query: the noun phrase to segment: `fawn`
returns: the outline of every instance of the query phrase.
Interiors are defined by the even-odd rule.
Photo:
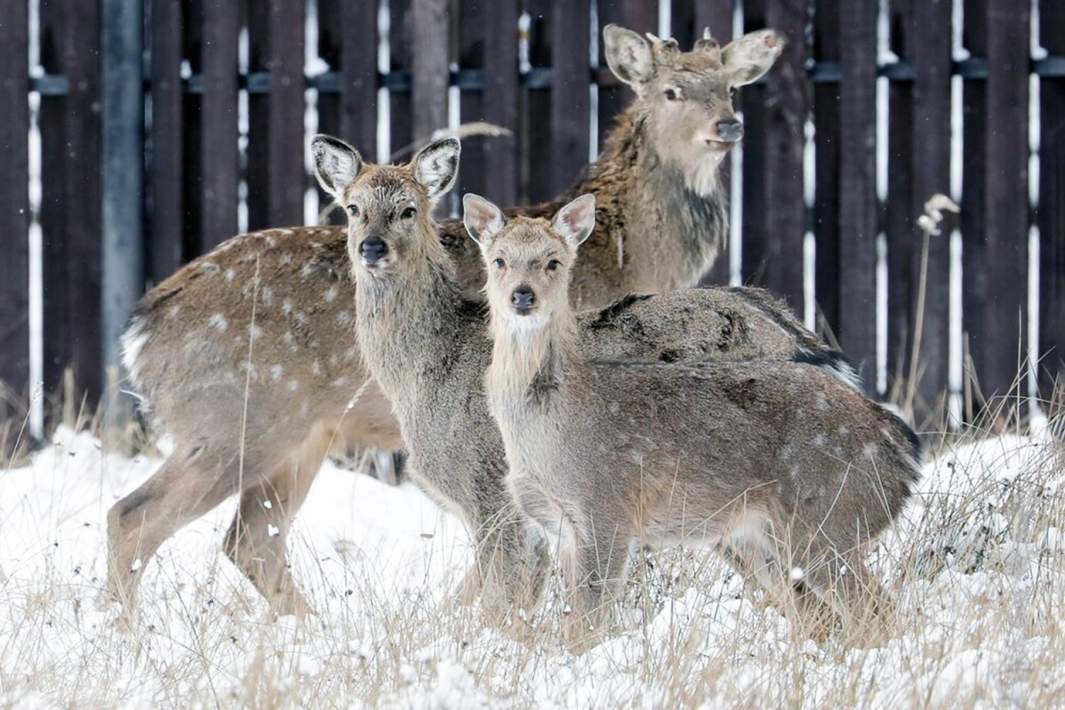
[[[502,442],[488,411],[480,378],[491,357],[484,303],[466,299],[452,259],[438,240],[430,205],[452,185],[459,152],[458,142],[445,140],[425,148],[410,165],[396,167],[364,165],[355,151],[326,153],[318,174],[352,216],[348,246],[356,284],[355,313],[356,337],[367,369],[391,404],[410,455],[411,476],[441,503],[461,516],[477,543],[477,563],[461,589],[464,600],[484,588],[485,607],[490,612],[517,604],[531,604],[540,593],[545,559],[503,485],[506,466]],[[838,360],[797,325],[787,311],[762,293],[747,294],[741,290],[694,289],[649,297],[629,297],[600,311],[580,317],[581,346],[602,357],[675,360],[756,356],[819,361],[839,375]],[[516,217],[512,223],[534,229],[547,224],[543,219]],[[467,211],[467,224],[476,218]]]
[[[369,375],[354,333],[355,283],[350,274],[349,233],[363,222],[343,196],[363,166],[355,151],[341,141],[322,136],[313,143],[319,180],[348,212],[349,226],[276,229],[232,238],[151,290],[138,306],[124,338],[124,365],[145,407],[175,441],[175,451],[153,477],[117,503],[109,513],[112,590],[130,606],[142,566],[166,538],[231,495],[240,494],[240,503],[223,548],[278,612],[299,613],[307,608],[288,571],[285,547],[288,530],[327,453],[356,445],[398,450],[404,443],[390,403]],[[712,179],[721,157],[741,131],[730,123],[722,136],[718,123],[733,120],[729,89],[755,80],[771,67],[783,43],[772,31],[754,32],[722,48],[704,38],[691,53],[679,53],[674,42],[650,40],[612,25],[603,31],[610,67],[637,91],[637,99],[619,121],[599,162],[579,185],[603,196],[600,262],[575,275],[574,288],[583,306],[600,307],[633,290],[656,291],[693,283],[711,263],[726,229],[723,196]],[[846,376],[853,376],[842,358],[830,352],[763,291],[718,291],[699,312],[674,303],[672,318],[644,318],[653,308],[640,297],[628,298],[599,316],[596,332],[616,358],[635,352],[642,357],[685,359],[726,354],[738,348],[769,354],[817,358]],[[484,282],[480,255],[470,247],[461,221],[431,222],[425,213],[428,203],[416,196],[419,230],[430,227],[465,295],[477,294]],[[686,151],[677,147],[679,124],[704,126]],[[657,201],[677,208],[661,214],[632,207]],[[527,208],[530,214],[550,214],[552,204]],[[403,173],[414,191],[419,190],[408,165]],[[395,213],[396,230],[409,223]]]
[[[844,621],[885,606],[878,582],[862,562],[862,548],[897,516],[918,477],[919,446],[914,432],[901,420],[819,368],[781,360],[671,364],[600,359],[587,344],[566,293],[579,246],[593,232],[596,198],[586,194],[563,207],[549,224],[504,223],[501,212],[482,198],[466,195],[467,227],[483,252],[488,271],[487,291],[493,340],[491,361],[484,378],[490,411],[502,434],[509,466],[506,485],[524,513],[561,539],[565,585],[574,611],[567,621],[567,636],[578,648],[597,637],[618,594],[633,545],[692,541],[722,548],[730,559],[775,594],[790,594],[797,580]],[[810,598],[795,599],[810,608]]]

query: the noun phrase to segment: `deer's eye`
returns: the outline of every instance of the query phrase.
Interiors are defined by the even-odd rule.
[[[501,269],[506,266],[504,259],[500,258],[496,258],[492,261],[495,267]]]
[[[664,90],[664,95],[667,100],[672,101],[677,101],[681,99],[681,93],[679,89],[674,87],[669,87]]]
[[[401,219],[409,219],[415,216],[417,210],[413,207],[407,207],[402,211],[401,215]]]
[[[359,207],[354,204],[350,204],[347,209],[349,213],[352,217],[358,217],[360,213]]]
[[[546,266],[547,271],[556,271],[561,266],[561,262],[557,259],[551,259]]]

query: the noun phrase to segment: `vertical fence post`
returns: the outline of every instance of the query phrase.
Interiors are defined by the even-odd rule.
[[[1027,177],[1028,153],[1028,127],[1029,5],[1008,0],[988,0],[986,4],[988,78],[986,84],[986,131],[984,136],[986,168],[982,176],[968,172],[968,177],[984,181],[984,223],[986,227],[978,261],[969,260],[965,272],[966,288],[979,287],[982,298],[965,314],[976,377],[984,397],[1008,394],[1018,373],[1018,354],[1024,357],[1026,338],[1028,192]]]
[[[119,338],[142,290],[144,281],[144,246],[142,237],[144,157],[144,104],[142,62],[142,4],[140,0],[103,0],[101,31],[102,69],[102,117],[101,177],[103,256],[102,320],[103,364],[108,370],[119,365],[120,356]],[[118,423],[130,408],[120,406],[107,409],[110,423]],[[107,377],[107,395],[104,403],[118,403],[118,393],[109,390],[117,383]]]
[[[570,186],[587,161],[589,151],[590,105],[589,93],[590,11],[589,0],[554,0],[552,7],[551,31],[552,63],[553,80],[551,89],[550,138],[550,191],[552,195],[558,194]]]
[[[66,95],[42,97],[40,115],[42,160],[41,167],[42,194],[41,217],[43,244],[43,324],[44,386],[57,399],[67,396],[68,414],[75,415],[84,404],[86,415],[94,412],[102,391],[102,266],[100,170],[100,0],[41,0],[41,60],[46,72],[66,75],[68,87]],[[65,373],[69,368],[74,389],[66,392]]]
[[[182,198],[183,150],[185,138],[183,130],[183,97],[181,76],[183,12],[181,0],[152,0],[150,13],[151,75],[150,93],[151,105],[150,165],[149,174],[151,207],[149,225],[147,275],[152,282],[157,283],[176,271],[183,261],[183,234],[186,217]]]
[[[1053,391],[1056,376],[1065,376],[1065,78],[1042,78],[1040,86],[1041,111],[1040,164],[1040,186],[1038,216],[1040,232],[1040,305],[1039,344],[1040,354],[1045,355],[1040,368],[1040,389],[1043,397],[1049,399]],[[1041,0],[1040,9],[1041,44],[1053,55],[1065,56],[1065,4],[1058,0]]]
[[[793,309],[801,312],[804,295],[804,242],[806,218],[803,190],[804,129],[809,105],[809,83],[805,65],[807,53],[805,38],[809,17],[807,3],[764,1],[749,4],[760,13],[751,15],[748,30],[772,27],[786,38],[784,52],[768,74],[766,85],[743,90],[744,119],[749,129],[745,162],[744,200],[752,209],[744,211],[744,277],[771,289],[784,298]]]
[[[516,135],[486,139],[483,144],[483,171],[488,196],[501,204],[516,204],[518,193],[517,134],[519,121],[518,52],[518,3],[514,0],[495,0],[484,7],[484,59],[485,85],[482,97],[484,119],[510,130]]]
[[[203,83],[200,120],[201,148],[201,218],[198,251],[206,252],[235,234],[237,228],[238,190],[240,174],[238,140],[238,39],[240,27],[240,4],[231,0],[204,0],[202,35],[201,39]]]
[[[818,310],[818,330],[838,333],[840,320],[839,277],[839,254],[840,244],[839,221],[839,172],[840,98],[838,84],[821,83],[814,86],[813,93],[815,132],[815,193],[813,215],[816,250],[815,273],[815,292]],[[841,46],[839,0],[815,0],[814,55],[815,61],[839,62]]]
[[[413,4],[411,14],[413,43],[412,48],[412,77],[411,96],[413,119],[413,140],[418,143],[416,150],[429,139],[434,131],[448,126],[448,90],[449,78],[448,59],[449,29],[448,0],[416,0]]]
[[[4,157],[0,162],[0,234],[4,235],[5,244],[3,257],[0,263],[0,384],[6,383],[17,397],[23,397],[28,391],[29,369],[29,304],[28,300],[29,246],[27,227],[29,223],[28,182],[28,143],[29,121],[28,92],[28,36],[27,3],[23,0],[3,3],[4,10],[0,17],[0,46],[3,50],[3,59],[0,63],[0,152]],[[0,423],[17,413],[6,398],[0,397]],[[0,455],[4,455],[3,434],[0,430]]]
[[[876,262],[877,207],[875,187],[875,124],[876,38],[877,4],[872,2],[848,2],[839,2],[841,79],[840,84],[840,140],[839,223],[841,238],[839,254],[840,344],[858,367],[867,389],[875,387],[876,308],[874,277]]]

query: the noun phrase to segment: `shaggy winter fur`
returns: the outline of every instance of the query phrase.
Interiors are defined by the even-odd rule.
[[[113,562],[111,585],[118,597],[131,602],[141,565],[176,531],[232,494],[242,496],[225,548],[279,612],[301,612],[306,606],[293,584],[286,560],[286,532],[327,453],[358,445],[397,450],[403,443],[392,407],[368,373],[354,329],[356,285],[350,274],[348,230],[338,227],[275,229],[236,237],[188,265],[148,293],[138,307],[126,337],[125,363],[141,400],[176,443],[176,450],[155,476],[112,508],[109,527]],[[663,98],[642,93],[619,121],[603,157],[579,188],[605,193],[600,219],[611,228],[600,235],[602,263],[586,258],[586,278],[575,277],[575,295],[585,307],[601,307],[633,290],[658,291],[692,283],[710,265],[725,228],[722,195],[695,195],[682,177],[690,171],[663,157],[673,149],[647,130]],[[700,358],[742,351],[789,357],[804,349],[823,350],[823,345],[799,327],[778,303],[765,312],[752,293],[713,292],[672,300],[625,301],[601,317],[595,332],[611,357]],[[400,220],[389,224],[392,235],[414,230],[437,241],[451,289],[477,298],[484,279],[479,254],[469,247],[461,221],[433,223],[424,193],[409,168],[397,168],[419,209],[414,225]],[[346,195],[356,174],[364,178],[383,168],[363,165],[356,152],[339,140],[321,138],[313,145],[318,177],[347,210]],[[720,86],[723,65],[693,53],[686,78],[697,85],[699,61],[707,85]],[[738,59],[734,65],[762,73],[773,62],[772,53]],[[676,214],[640,213],[631,207],[635,204],[681,205]],[[768,48],[765,32],[753,34],[733,45]],[[427,161],[426,180],[452,169],[446,161]],[[710,146],[685,154],[702,166],[705,156],[726,146]],[[274,491],[283,505],[262,506],[264,491]],[[727,108],[720,100],[706,111],[707,122]],[[252,531],[277,530],[275,535],[244,535],[240,520]],[[349,212],[353,237],[366,223]],[[552,204],[526,209],[531,215],[554,212]],[[637,200],[637,191],[654,190]]]
[[[573,609],[567,634],[579,647],[600,632],[607,605],[618,596],[632,548],[638,544],[658,545],[686,541],[718,546],[773,593],[790,590],[799,582],[844,619],[859,618],[870,595],[872,609],[883,609],[878,583],[862,563],[862,548],[897,516],[919,474],[916,436],[903,422],[820,368],[804,364],[765,360],[671,364],[608,361],[589,347],[567,297],[569,273],[579,245],[591,231],[594,212],[576,202],[563,208],[550,226],[531,229],[524,223],[476,232],[489,270],[487,289],[494,343],[485,381],[490,410],[502,434],[510,469],[506,484],[523,511],[544,528],[561,534],[565,575]],[[536,304],[531,310],[514,306],[517,291]]]

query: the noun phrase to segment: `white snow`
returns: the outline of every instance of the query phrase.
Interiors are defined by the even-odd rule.
[[[1045,431],[1029,437],[1009,435],[955,447],[928,465],[917,497],[869,558],[899,604],[899,620],[881,647],[857,649],[790,638],[788,622],[713,557],[697,549],[662,552],[638,570],[623,615],[623,630],[583,656],[573,657],[560,643],[556,625],[563,610],[554,595],[528,622],[537,628],[526,643],[482,622],[477,608],[448,604],[470,560],[470,545],[461,525],[413,487],[394,488],[329,466],[320,474],[290,536],[294,573],[319,615],[272,621],[264,604],[219,550],[233,510],[232,501],[183,530],[153,558],[139,561],[144,579],[138,617],[127,629],[111,604],[100,604],[105,567],[105,523],[108,507],[152,473],[159,460],[108,456],[90,435],[59,431],[53,445],[35,455],[31,465],[4,471],[0,501],[0,705],[129,707],[194,705],[363,706],[446,708],[729,705],[762,706],[979,707],[1055,705],[1065,701],[1065,514],[1061,448]]]

